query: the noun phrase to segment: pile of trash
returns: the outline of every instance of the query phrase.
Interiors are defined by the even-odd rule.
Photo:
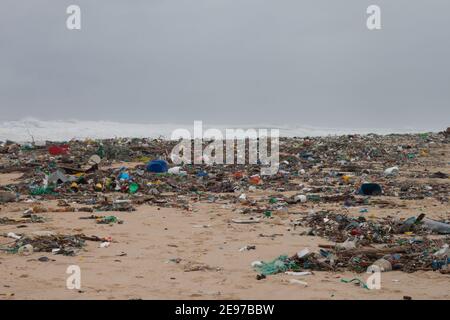
[[[251,265],[259,272],[264,275],[268,275],[291,271],[295,272],[310,271],[337,271],[370,272],[371,270],[385,272],[396,270],[407,272],[414,272],[420,270],[439,270],[443,273],[450,271],[448,266],[450,262],[449,245],[449,239],[432,239],[424,238],[422,239],[413,239],[385,246],[377,247],[363,247],[350,249],[346,249],[335,246],[326,246],[317,252],[311,252],[307,249],[302,250],[296,254],[290,257],[286,256],[281,256],[273,261],[267,263],[256,261]]]
[[[124,222],[124,221],[119,219],[115,216],[104,216],[90,215],[92,216],[84,217],[80,217],[80,219],[89,220],[95,220],[97,224],[115,224],[115,223],[119,224],[123,224]]]
[[[112,215],[103,215],[99,212],[133,212],[140,205],[176,208],[191,211],[194,202],[222,203],[238,216],[231,222],[245,224],[269,221],[276,215],[288,217],[291,213],[304,214],[307,206],[328,206],[322,210],[298,219],[299,224],[309,229],[306,234],[323,237],[336,243],[340,250],[352,250],[373,245],[394,246],[404,233],[422,236],[433,234],[450,234],[448,221],[435,221],[420,215],[404,221],[390,217],[376,220],[327,211],[330,205],[343,207],[366,206],[397,208],[407,201],[427,199],[446,205],[449,199],[450,187],[447,173],[440,171],[450,163],[436,154],[449,147],[450,137],[447,131],[437,133],[377,135],[345,135],[341,136],[280,138],[279,148],[280,154],[278,173],[270,176],[261,176],[261,164],[221,165],[174,163],[171,158],[171,151],[179,141],[141,138],[137,139],[125,138],[98,140],[77,140],[54,142],[36,142],[21,144],[10,141],[0,142],[0,174],[16,172],[23,174],[12,182],[0,187],[0,204],[7,206],[15,202],[34,204],[56,199],[59,207],[51,212],[85,212],[96,213],[88,217],[100,224],[119,224],[123,222]],[[81,245],[80,239],[53,235],[40,241],[68,253]],[[46,220],[37,214],[44,211],[34,205],[21,221],[1,216],[0,225],[42,222]],[[319,260],[327,257],[317,255],[316,260],[311,260],[312,269],[327,268]],[[250,199],[249,193],[263,191],[270,194],[259,199]],[[342,256],[344,266],[353,269],[357,268]],[[426,169],[431,162],[436,170],[417,170],[418,166]],[[362,265],[374,262],[361,255]],[[299,263],[289,258],[281,258],[276,261]],[[332,253],[334,258],[340,258],[341,251]],[[269,267],[275,270],[282,265],[275,263]],[[17,243],[22,246],[35,243]],[[44,247],[36,244],[37,251]],[[420,254],[410,249],[411,254]],[[288,264],[290,270],[295,266]]]
[[[157,139],[114,139],[20,144],[8,141],[0,145],[0,153],[5,160],[0,166],[0,173],[19,172],[24,173],[17,183],[6,186],[5,194],[0,193],[0,202],[15,201],[21,197],[48,199],[69,199],[96,202],[100,195],[118,193],[130,199],[142,196],[164,197],[166,202],[159,205],[172,205],[178,202],[176,196],[168,197],[165,193],[173,192],[177,195],[198,196],[204,193],[231,193],[241,190],[254,190],[299,191],[298,179],[309,184],[301,189],[309,202],[334,202],[353,201],[356,197],[368,197],[382,195],[416,199],[431,197],[448,202],[448,183],[430,184],[423,188],[413,185],[407,188],[394,180],[405,174],[399,169],[415,165],[428,158],[431,150],[450,142],[446,132],[434,133],[379,136],[375,134],[296,138],[280,138],[279,172],[271,176],[260,176],[261,165],[255,164],[238,164],[230,166],[199,164],[173,165],[170,154],[177,141]],[[122,161],[135,163],[132,168],[112,166]],[[445,173],[435,172],[426,176],[445,180]]]
[[[7,217],[0,217],[0,225],[12,225],[21,223],[21,221],[20,220],[12,219],[11,219]]]
[[[70,235],[56,234],[49,232],[37,232],[30,235],[24,235],[22,236],[12,233],[5,234],[6,237],[15,239],[14,243],[5,248],[0,248],[0,250],[10,253],[15,253],[21,255],[29,255],[35,252],[44,252],[69,256],[73,256],[84,247],[87,241],[105,241],[105,239],[94,236],[87,236],[83,234]]]
[[[394,220],[375,221],[366,219],[365,216],[353,217],[343,214],[338,214],[327,211],[321,211],[319,212],[313,213],[301,218],[301,224],[308,228],[307,235],[319,236],[338,243],[343,243],[349,239],[353,238],[358,240],[361,245],[367,245],[371,243],[389,243],[393,241],[394,233]]]
[[[380,244],[392,243],[396,241],[396,235],[407,234],[425,235],[432,234],[450,234],[450,223],[438,221],[426,218],[425,214],[421,214],[417,217],[412,217],[403,221],[397,218],[389,217],[382,219],[372,220],[362,216],[354,217],[344,214],[339,214],[327,211],[312,212],[306,216],[301,218],[300,222],[303,226],[308,228],[307,235],[318,236],[323,237],[334,242],[339,243],[348,249],[356,247],[350,239],[358,241],[359,245],[368,245],[373,243]]]

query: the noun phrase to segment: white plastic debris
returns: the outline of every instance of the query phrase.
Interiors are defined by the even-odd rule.
[[[290,271],[286,271],[285,274],[292,276],[301,276],[312,275],[312,272],[307,271],[303,272],[296,272]]]
[[[18,235],[12,232],[9,232],[7,235],[7,237],[12,238],[17,240],[21,239],[21,236]]]
[[[239,249],[239,252],[248,251],[256,248],[254,247],[256,246],[249,245],[247,245]]]
[[[105,248],[109,247],[111,243],[109,242],[103,242],[98,246],[101,248]]]
[[[232,219],[231,221],[234,223],[242,224],[246,224],[259,223],[260,221],[261,220],[257,218],[255,219]]]
[[[347,250],[356,248],[356,240],[350,241],[348,238],[345,242],[341,243],[338,243],[337,242],[336,247],[340,249],[344,249]]]
[[[304,287],[308,286],[308,283],[297,279],[290,279],[289,282],[291,284],[296,284],[306,286]]]
[[[180,166],[176,166],[176,167],[169,168],[168,171],[169,174],[173,174],[177,175],[180,174],[181,170],[181,167]]]
[[[116,200],[112,203],[116,204],[131,203],[131,200],[127,199],[118,199]]]
[[[252,267],[258,267],[263,265],[264,264],[260,261],[253,261],[251,264]]]
[[[385,272],[392,271],[392,264],[387,260],[382,258],[377,260],[374,263],[368,267],[366,272],[369,273],[381,272]]]
[[[307,197],[304,195],[296,195],[294,198],[294,199],[296,202],[300,202],[303,203],[307,201]]]
[[[448,255],[449,253],[449,246],[448,244],[444,244],[440,250],[436,251],[433,255],[437,257],[443,257]]]
[[[399,168],[396,166],[388,168],[384,171],[384,175],[387,176],[394,176],[398,174],[399,172]]]
[[[310,252],[308,248],[304,248],[306,249],[303,249],[297,253],[298,258],[302,258],[308,255]]]

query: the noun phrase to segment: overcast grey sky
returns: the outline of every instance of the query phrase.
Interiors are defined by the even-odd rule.
[[[196,119],[215,124],[256,124],[261,123],[343,127],[397,127],[444,128],[450,124],[450,0],[344,0],[132,0],[2,0],[0,4],[0,120],[13,120],[31,116],[44,119],[114,120],[132,122],[167,122],[190,123]],[[82,31],[66,30],[66,7],[71,4],[80,5],[82,12]],[[380,5],[382,12],[382,31],[369,31],[366,27],[366,8],[371,4]]]

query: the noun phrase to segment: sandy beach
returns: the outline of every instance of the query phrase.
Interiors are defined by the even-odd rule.
[[[108,247],[101,248],[98,242],[86,241],[86,245],[73,256],[39,252],[24,256],[16,253],[0,252],[0,299],[402,299],[406,296],[415,299],[450,299],[450,276],[437,271],[419,270],[414,272],[392,271],[382,273],[380,290],[369,290],[352,283],[343,283],[341,279],[367,279],[370,274],[347,271],[315,271],[305,276],[293,276],[281,273],[270,275],[260,281],[256,279],[258,272],[250,265],[254,261],[270,261],[283,254],[290,256],[305,248],[317,252],[320,245],[335,245],[328,238],[304,234],[307,227],[293,223],[300,218],[319,211],[337,212],[353,217],[364,215],[369,220],[376,221],[389,216],[401,220],[424,212],[429,219],[448,221],[450,217],[448,201],[450,179],[429,177],[434,173],[450,174],[449,160],[450,156],[449,140],[441,134],[421,142],[417,136],[398,137],[399,145],[409,144],[417,155],[414,160],[389,160],[388,154],[383,158],[366,161],[360,159],[352,162],[363,167],[350,174],[355,178],[347,184],[340,183],[342,176],[322,180],[323,174],[330,171],[324,162],[308,167],[303,160],[290,169],[306,168],[306,175],[286,175],[286,190],[271,188],[275,185],[258,185],[254,188],[242,183],[240,190],[233,192],[205,192],[210,198],[191,193],[161,192],[155,198],[174,197],[183,200],[183,207],[172,204],[163,205],[150,201],[140,204],[136,199],[149,192],[149,188],[142,188],[134,195],[103,191],[102,195],[109,197],[120,195],[131,199],[136,210],[131,212],[96,210],[92,213],[80,211],[62,212],[68,206],[60,201],[67,200],[71,208],[82,208],[87,206],[74,200],[77,194],[37,195],[21,194],[15,201],[1,204],[0,217],[20,222],[26,209],[35,208],[33,212],[44,220],[40,223],[22,223],[0,224],[0,233],[31,234],[37,231],[49,231],[60,234],[81,234],[113,238]],[[304,192],[304,188],[317,186],[317,180],[328,182],[328,194],[342,188],[354,191],[363,179],[361,169],[370,168],[370,180],[379,182],[386,191],[380,196],[370,198],[369,203],[344,206],[342,201],[309,201],[285,205],[286,210],[271,210],[270,217],[261,213],[270,207],[270,198],[285,199]],[[19,184],[28,185],[36,169],[6,172],[19,159],[38,159],[43,164],[50,160],[45,148],[40,150],[5,152],[0,155],[3,172],[0,176],[0,190],[10,190]],[[395,194],[396,186],[406,182],[420,187],[425,186],[441,186],[439,196],[432,193],[416,199],[402,198]],[[102,160],[99,172],[121,168],[133,175],[142,163],[133,161]],[[66,269],[71,265],[78,265],[81,270],[81,290],[66,289]],[[114,216],[124,223],[100,224],[91,219],[79,219],[92,214]],[[399,174],[394,177],[384,178],[382,172],[388,163],[399,167]],[[319,141],[306,142],[302,139],[297,141],[289,140],[286,145],[312,146]],[[380,150],[397,140],[380,137],[377,141]],[[258,223],[236,224],[232,219],[248,219],[249,216],[259,219]],[[0,246],[4,248],[14,243],[14,239],[0,236]],[[409,240],[417,236],[412,232],[400,236]],[[291,278],[303,281],[308,285],[290,283]],[[260,209],[246,214],[244,209],[256,207]],[[239,250],[246,246],[254,246],[253,250]],[[433,235],[437,238],[448,239],[446,235]],[[236,200],[245,193],[245,201]]]
[[[15,317],[28,310],[35,314],[92,314],[79,305],[103,304],[95,309],[105,318],[109,312],[124,318],[141,311],[166,315],[164,319],[243,317],[287,318],[311,311],[355,316],[359,304],[363,318],[374,309],[395,311],[403,319],[423,306],[408,300],[450,301],[450,1],[436,0],[263,1],[257,0],[185,1],[122,1],[118,0],[36,1],[2,0],[0,20],[0,305],[10,306]],[[427,310],[446,312],[448,305]]]

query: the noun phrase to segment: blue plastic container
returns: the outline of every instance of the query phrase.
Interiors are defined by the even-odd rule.
[[[127,181],[130,180],[130,175],[126,172],[121,172],[118,177],[120,179],[118,180],[123,180]]]
[[[208,173],[204,171],[200,171],[195,175],[198,177],[204,177],[208,176]]]
[[[147,171],[155,173],[164,173],[168,171],[168,165],[166,161],[162,160],[151,160],[147,165]]]

